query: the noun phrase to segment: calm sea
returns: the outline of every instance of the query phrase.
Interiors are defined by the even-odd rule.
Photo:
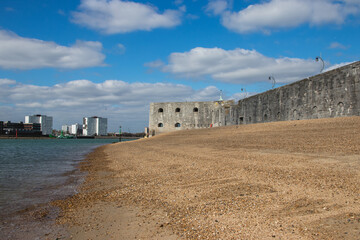
[[[79,162],[84,159],[85,155],[98,146],[118,141],[115,139],[0,139],[0,219],[12,215],[20,210],[36,205],[40,205],[49,201],[62,198],[76,193],[76,189],[83,174],[76,167]]]

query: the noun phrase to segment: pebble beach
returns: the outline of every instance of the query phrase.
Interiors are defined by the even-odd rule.
[[[360,117],[345,117],[343,118],[304,120],[223,127],[195,130],[184,130],[129,142],[115,143],[100,147],[90,154],[80,167],[87,175],[77,194],[64,200],[55,201],[51,204],[61,210],[56,224],[66,227],[69,234],[58,239],[318,239],[360,239]]]

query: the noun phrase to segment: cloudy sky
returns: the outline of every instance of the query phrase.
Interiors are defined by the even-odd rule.
[[[272,85],[268,76],[274,77],[277,87],[319,73],[323,67],[321,62],[316,62],[315,57],[321,56],[327,69],[359,60],[360,46],[360,0],[171,0],[167,1],[153,0],[144,1],[98,0],[0,0],[0,121],[24,121],[24,115],[42,114],[54,116],[54,128],[60,129],[63,124],[81,123],[83,117],[95,115],[108,118],[109,132],[117,131],[121,124],[124,131],[139,132],[148,124],[149,103],[169,101],[202,101],[217,100],[221,89],[225,99],[237,99],[271,89]]]

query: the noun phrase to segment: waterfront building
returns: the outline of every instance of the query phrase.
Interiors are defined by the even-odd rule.
[[[71,129],[71,126],[67,125],[62,125],[61,131],[62,130],[64,134],[69,134]]]
[[[53,117],[44,115],[34,115],[32,116],[25,116],[25,123],[39,123],[42,133],[42,135],[48,135],[52,133],[53,119]]]
[[[37,132],[41,132],[41,124],[39,123],[26,123],[22,124],[24,125],[24,130],[27,131]]]
[[[154,136],[154,135],[178,130],[195,129],[223,126],[232,125],[230,121],[231,107],[236,103],[232,100],[225,101],[221,99],[217,101],[199,102],[178,102],[152,103],[150,104],[149,123],[149,132],[150,136]]]
[[[65,134],[78,135],[76,136],[82,135],[82,127],[84,127],[80,124],[76,123],[77,124],[66,125],[62,125],[62,130],[64,134]]]
[[[0,122],[0,134],[10,135],[29,136],[37,136],[41,135],[40,124],[38,123],[26,123],[24,124],[23,122],[17,123],[9,121],[5,122]]]
[[[83,133],[83,126],[81,124],[75,123],[77,124],[72,124],[69,129],[69,133],[73,135],[82,135]]]
[[[95,116],[91,117],[84,117],[83,120],[83,135],[86,136],[102,136],[107,135],[107,118],[103,118]]]
[[[8,121],[4,123],[4,132],[8,135],[15,135],[17,131],[20,132],[18,131],[23,131],[24,129],[24,124],[23,122],[17,123],[9,121]]]

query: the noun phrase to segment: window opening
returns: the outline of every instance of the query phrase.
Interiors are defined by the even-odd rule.
[[[244,120],[244,117],[240,117],[239,121],[240,119],[239,123],[240,121],[240,124],[243,124]]]

